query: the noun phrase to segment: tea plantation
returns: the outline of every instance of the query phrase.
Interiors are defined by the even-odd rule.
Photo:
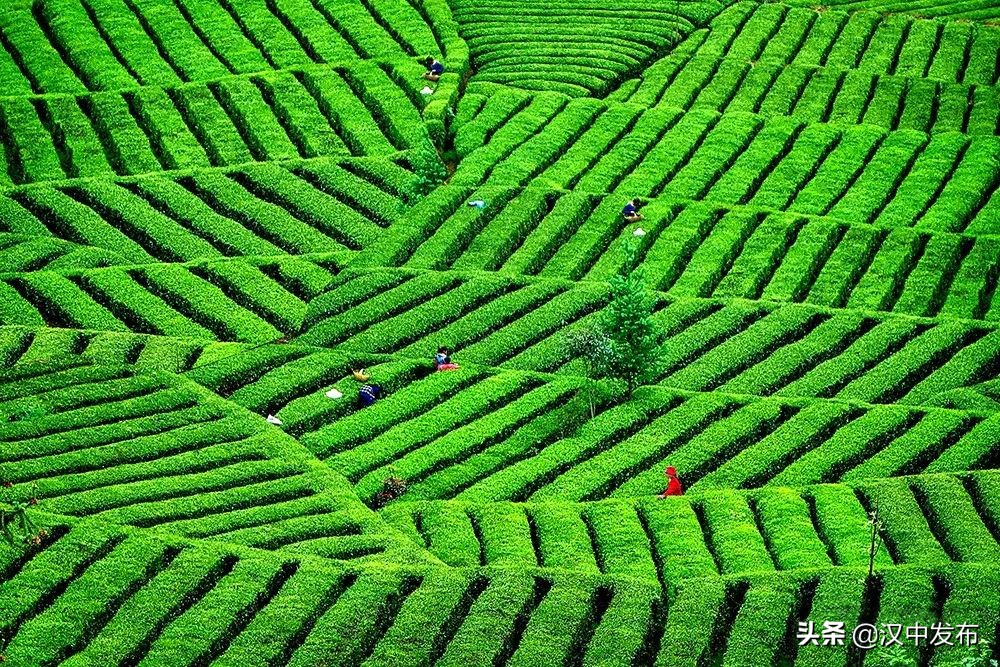
[[[0,542],[0,663],[17,667],[551,667],[768,667],[989,666],[1000,654],[1000,6],[991,0],[834,0],[830,3],[692,0],[5,0],[0,16],[0,508],[12,539]],[[592,360],[571,343],[606,324],[626,275],[649,304],[658,357],[634,391],[614,379],[592,380]],[[360,368],[384,391],[374,405],[359,407]],[[667,465],[677,467],[685,494],[661,498]],[[436,372],[433,354],[444,344],[461,368]],[[439,81],[425,79],[427,57],[444,64]],[[639,198],[643,220],[626,220],[623,205]]]

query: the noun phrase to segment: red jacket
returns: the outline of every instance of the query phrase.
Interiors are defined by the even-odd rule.
[[[679,496],[683,494],[682,486],[677,476],[668,476],[668,484],[666,489],[663,493],[664,496]]]

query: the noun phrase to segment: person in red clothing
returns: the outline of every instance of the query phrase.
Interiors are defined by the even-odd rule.
[[[663,493],[658,496],[660,499],[670,496],[678,496],[683,495],[683,491],[681,483],[677,475],[676,467],[668,466],[665,471],[665,474],[667,478],[667,487]]]

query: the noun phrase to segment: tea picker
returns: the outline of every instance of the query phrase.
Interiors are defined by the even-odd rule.
[[[642,205],[641,201],[637,197],[627,202],[627,203],[622,210],[622,215],[625,220],[629,222],[637,222],[643,220],[644,216],[639,211]]]
[[[358,407],[363,408],[373,405],[377,399],[381,398],[383,394],[382,389],[377,385],[369,384],[365,384],[358,389]]]
[[[657,497],[662,499],[668,496],[679,496],[683,495],[683,489],[674,466],[668,466],[665,471],[665,473],[667,480],[667,488],[659,495]]]
[[[370,377],[365,368],[363,367],[357,369],[352,369],[352,377],[363,385],[358,390],[358,408],[364,408],[373,405],[378,399],[382,398],[384,393],[380,386],[369,383]]]
[[[436,369],[438,371],[446,371],[459,369],[458,365],[452,362],[447,346],[440,346],[434,357]]]
[[[423,78],[436,83],[444,72],[444,68],[443,64],[433,57],[427,57],[421,62],[429,69],[423,74]]]

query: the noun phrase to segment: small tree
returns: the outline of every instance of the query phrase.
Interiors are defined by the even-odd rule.
[[[642,267],[636,267],[637,250],[637,237],[630,237],[624,244],[624,261],[621,271],[610,280],[612,299],[604,315],[602,326],[611,341],[614,352],[610,375],[624,381],[631,393],[656,370],[661,353],[652,316],[656,301],[646,288]]]
[[[11,547],[21,544],[28,545],[40,545],[47,532],[37,526],[30,515],[29,508],[37,505],[34,489],[30,498],[26,501],[17,500],[8,498],[6,492],[13,487],[13,483],[4,481],[1,485],[5,492],[0,507],[0,534]]]
[[[870,535],[868,576],[869,581],[873,575],[876,556],[881,545],[881,531],[883,524],[879,516],[879,511],[877,503],[869,514],[869,522],[871,530]]]
[[[417,190],[420,195],[427,195],[442,183],[448,177],[447,169],[430,143],[424,143],[412,151],[410,158],[411,165],[417,178]]]
[[[568,333],[566,339],[567,350],[571,356],[581,358],[585,364],[586,372],[589,381],[587,385],[587,398],[591,419],[595,416],[595,382],[608,376],[616,364],[616,353],[614,343],[602,326],[590,326],[576,329]]]

